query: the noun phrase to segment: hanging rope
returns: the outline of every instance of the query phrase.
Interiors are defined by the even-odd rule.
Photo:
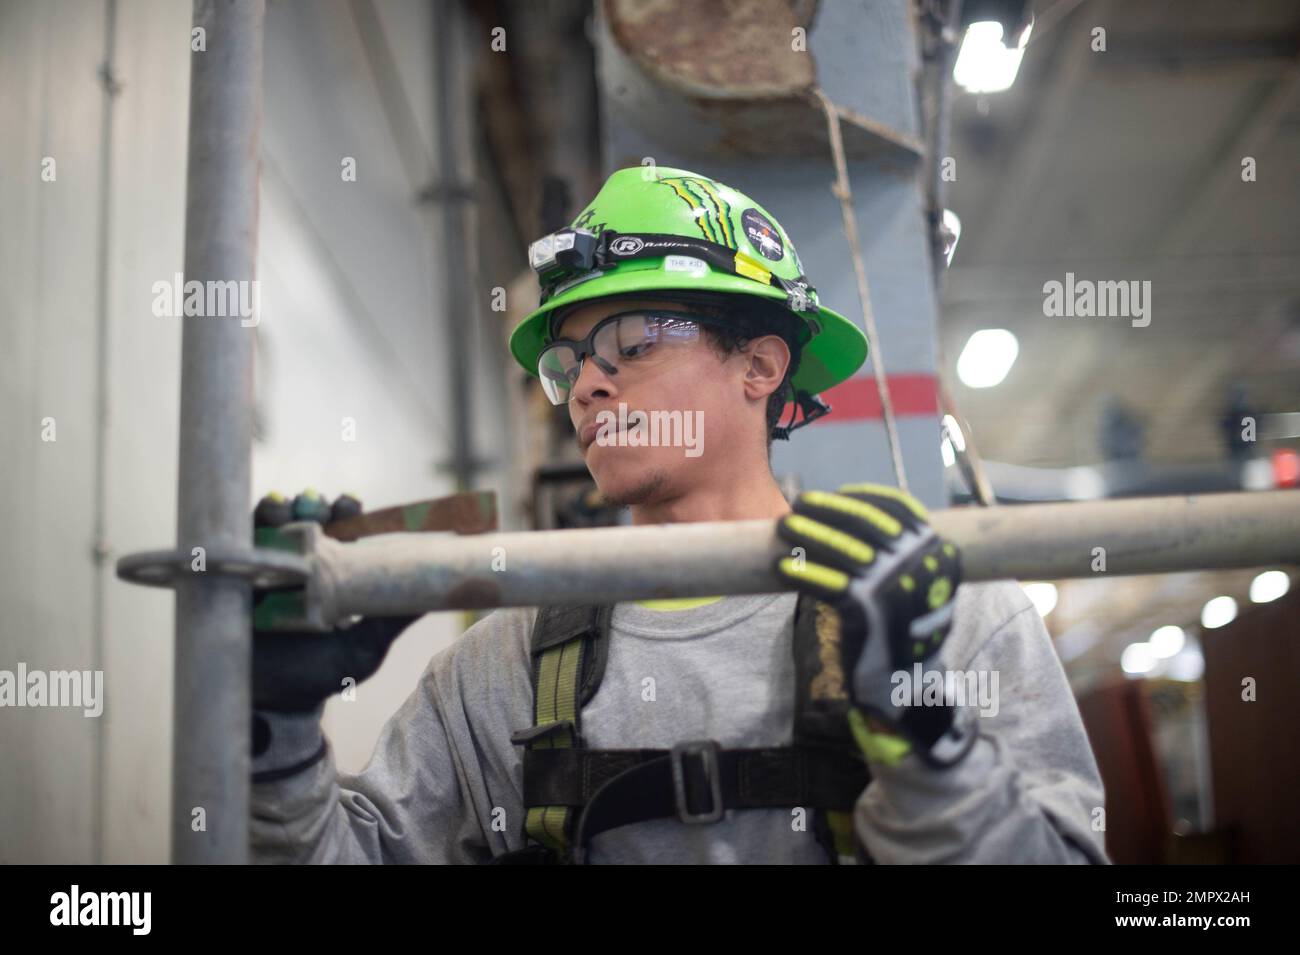
[[[898,487],[902,491],[910,493],[904,468],[894,412],[869,293],[868,281],[862,257],[840,129],[839,110],[820,87],[816,86],[811,91],[819,101],[826,116],[832,155],[836,172],[836,181],[830,190],[840,201],[845,235],[854,267],[865,332],[868,340],[870,356],[882,410],[888,444]]]

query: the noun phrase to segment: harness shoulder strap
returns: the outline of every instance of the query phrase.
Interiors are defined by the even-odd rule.
[[[552,853],[550,859],[582,858],[584,844],[597,832],[635,821],[677,815],[685,821],[713,821],[727,808],[809,807],[816,811],[816,834],[833,860],[855,857],[851,805],[871,778],[846,721],[850,703],[842,667],[838,617],[829,606],[801,596],[796,608],[793,648],[796,676],[793,746],[758,750],[721,750],[711,740],[680,744],[672,750],[589,750],[583,742],[580,712],[598,690],[607,661],[612,606],[561,606],[540,608],[533,630],[531,644],[534,726],[514,734],[511,741],[524,746],[525,833],[528,839]]]
[[[603,677],[607,658],[611,606],[569,606],[541,607],[534,625],[531,642],[532,681],[534,700],[534,726],[514,735],[511,741],[525,745],[525,762],[533,752],[582,748],[581,709],[595,694]],[[572,808],[564,805],[533,805],[525,785],[526,816],[525,831],[530,839],[561,855],[567,854],[569,838],[574,822]]]
[[[861,644],[847,645],[838,614],[829,604],[801,594],[796,606],[793,644],[796,690],[794,727],[792,737],[795,746],[821,747],[849,754],[862,763],[860,793],[870,782],[870,773],[853,737],[848,717],[852,704],[848,688],[849,675],[844,673],[842,660],[855,660],[862,650]],[[815,824],[818,837],[833,861],[858,859],[862,854],[855,837],[851,810],[827,808],[819,812]]]

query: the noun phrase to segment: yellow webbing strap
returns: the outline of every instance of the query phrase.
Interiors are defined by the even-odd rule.
[[[835,850],[837,856],[856,860],[856,846],[852,812],[825,810],[825,817],[827,826],[832,836]]]
[[[582,657],[583,641],[580,637],[545,650],[540,661],[535,702],[535,727],[568,720],[576,725],[578,712],[578,682]],[[526,821],[526,831],[530,838],[561,853],[567,852],[567,828],[571,807],[563,806],[528,807]],[[574,745],[573,733],[567,729],[562,729],[534,742],[532,746],[539,749],[570,748]]]

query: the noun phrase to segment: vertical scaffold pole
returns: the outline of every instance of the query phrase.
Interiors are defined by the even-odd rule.
[[[174,863],[245,863],[248,858],[250,707],[250,584],[227,574],[187,574],[177,587],[174,701],[172,855]],[[191,68],[184,273],[186,283],[248,283],[246,301],[254,302],[258,215],[264,0],[195,0],[193,24],[203,41],[192,45]],[[254,317],[208,314],[183,318],[177,539],[180,549],[249,547]]]

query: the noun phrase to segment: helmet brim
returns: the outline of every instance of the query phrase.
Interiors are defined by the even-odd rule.
[[[510,339],[510,351],[522,367],[536,378],[538,358],[549,337],[550,317],[557,309],[613,296],[653,295],[676,291],[748,295],[784,303],[787,295],[773,286],[764,286],[750,279],[709,270],[698,275],[663,270],[659,260],[641,260],[627,263],[567,289],[527,316],[514,330]],[[812,394],[818,394],[847,379],[863,364],[868,352],[867,338],[852,321],[822,305],[812,320],[817,324],[812,339],[803,347],[800,366],[792,381],[793,388]]]

